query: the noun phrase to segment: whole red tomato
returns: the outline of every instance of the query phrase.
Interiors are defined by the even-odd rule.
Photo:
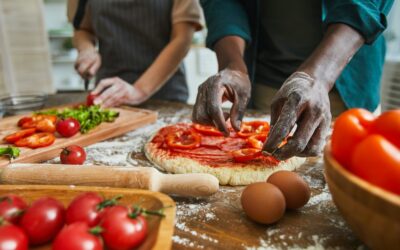
[[[83,164],[86,159],[86,155],[85,150],[81,147],[76,145],[72,145],[63,149],[60,155],[60,157],[61,163],[66,164],[70,164],[79,165]]]
[[[351,165],[351,156],[357,144],[358,144],[369,135],[369,131],[371,128],[374,118],[373,114],[366,110],[362,109],[350,109],[339,116],[336,120],[334,124],[331,140],[332,153],[336,160],[340,163],[347,168]]]
[[[34,245],[38,245],[43,244],[49,242],[54,238],[64,225],[65,210],[63,204],[56,200],[52,198],[45,197],[35,201],[26,211],[20,220],[20,224],[21,228],[25,231],[28,236],[30,244]]]
[[[101,234],[108,249],[117,250],[125,250],[132,249],[138,246],[143,242],[146,237],[147,233],[147,222],[142,215],[132,214],[126,207],[120,206],[111,207],[105,214],[100,224],[104,231]]]
[[[397,147],[400,148],[400,110],[392,110],[382,113],[374,122],[371,131],[372,133],[379,134],[383,136]]]
[[[53,250],[102,250],[103,248],[100,238],[95,235],[100,232],[96,232],[96,228],[90,229],[86,223],[82,222],[77,222],[72,224],[71,224],[64,227],[57,236],[54,241],[52,247]]]
[[[98,95],[90,94],[87,96],[86,103],[87,104],[85,105],[90,106],[94,105],[94,101],[97,96]]]
[[[370,135],[357,146],[352,157],[352,163],[349,169],[352,173],[373,184],[400,195],[400,149],[395,146],[384,137],[380,135]]]
[[[14,225],[9,224],[7,225],[1,225],[0,228],[0,250],[27,250],[28,248],[28,238],[22,229],[21,229]]]
[[[113,206],[117,204],[117,202],[122,196],[117,196],[113,198],[108,200],[104,200],[101,196],[95,193],[91,192],[86,192],[76,197],[70,204],[67,209],[66,216],[66,224],[70,224],[76,222],[83,222],[87,223],[90,227],[98,225],[102,216],[106,210]]]
[[[18,224],[19,221],[22,216],[22,214],[27,207],[28,207],[24,200],[20,197],[16,195],[10,194],[2,197],[0,197],[0,217],[9,222],[14,224]]]
[[[70,137],[74,135],[79,132],[80,128],[80,124],[79,123],[76,119],[72,118],[68,118],[66,119],[65,119],[58,121],[56,125],[56,129],[59,134],[64,137]]]

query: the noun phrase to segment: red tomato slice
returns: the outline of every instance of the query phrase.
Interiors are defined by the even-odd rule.
[[[197,133],[195,131],[189,130],[185,130],[187,131],[178,131],[167,135],[166,142],[168,146],[172,148],[183,149],[191,149],[199,147],[201,142],[201,136]]]
[[[44,132],[42,133],[37,133],[27,137],[21,139],[15,142],[15,145],[19,147],[26,147],[33,148],[45,147],[50,145],[55,142],[55,137],[52,133],[48,133]]]
[[[201,133],[205,135],[216,136],[223,136],[223,133],[221,132],[216,128],[212,126],[201,125],[199,124],[194,124],[193,126],[195,130],[196,130]]]
[[[241,128],[241,129],[238,133],[237,132],[238,136],[246,138],[254,135],[261,134],[268,134],[270,127],[269,123],[264,121],[252,121],[248,122],[243,122]]]
[[[260,156],[261,156],[261,150],[254,148],[243,148],[245,149],[241,149],[233,151],[231,153],[233,157],[236,162],[246,162],[254,159]]]
[[[56,131],[56,127],[54,122],[52,120],[48,119],[44,119],[39,121],[38,121],[36,125],[36,129],[39,131],[53,133]]]
[[[23,124],[28,122],[32,122],[33,121],[32,117],[23,117],[18,121],[17,125],[20,127],[22,127]]]
[[[36,129],[34,128],[28,128],[30,129],[26,129],[16,132],[5,137],[4,140],[9,143],[14,143],[19,140],[26,137],[31,135],[35,133],[36,131]]]
[[[247,140],[247,142],[252,148],[261,149],[263,148],[263,145],[266,140],[267,136],[267,134],[258,134],[260,135],[256,135],[250,136]]]

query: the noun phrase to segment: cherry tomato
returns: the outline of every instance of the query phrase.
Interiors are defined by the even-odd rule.
[[[234,159],[234,161],[242,163],[242,162],[246,162],[254,159],[262,155],[260,149],[252,148],[243,148],[245,149],[241,149],[233,151],[231,153]]]
[[[386,112],[382,114],[374,121],[372,126],[371,133],[374,133],[379,134],[383,136],[392,143],[399,148],[400,148],[400,110],[392,110]]]
[[[20,220],[20,224],[21,228],[25,231],[28,236],[30,244],[38,245],[50,242],[58,233],[64,225],[65,210],[62,204],[58,201],[52,198],[45,197],[35,201],[26,211]]]
[[[87,192],[81,194],[74,199],[70,204],[67,209],[66,216],[66,224],[70,224],[76,222],[83,222],[87,223],[90,227],[98,225],[99,221],[107,210],[111,207],[116,205],[121,196],[117,196],[111,199],[104,200],[101,196],[95,193],[91,192]]]
[[[9,222],[14,224],[18,224],[19,221],[22,216],[22,214],[28,206],[22,198],[16,195],[10,194],[0,197],[0,217]]]
[[[86,159],[86,155],[85,150],[81,147],[77,145],[72,145],[63,149],[60,155],[60,157],[61,163],[65,164],[69,164],[80,165],[84,163]]]
[[[5,141],[9,143],[14,143],[19,140],[26,137],[31,135],[35,133],[36,131],[36,129],[34,128],[30,128],[28,129],[24,129],[9,135],[4,138]]]
[[[254,135],[249,137],[247,140],[248,143],[252,148],[261,149],[263,148],[263,145],[266,140],[267,136],[267,134],[261,134],[257,135]]]
[[[216,136],[223,136],[223,133],[221,132],[216,128],[212,126],[201,125],[199,124],[194,124],[193,126],[195,130],[196,130],[201,133],[205,135]]]
[[[91,106],[94,105],[94,101],[97,96],[98,95],[90,94],[89,94],[86,99],[86,104],[87,106]]]
[[[41,133],[37,133],[27,137],[21,139],[15,142],[14,144],[19,147],[28,147],[33,149],[41,147],[45,147],[50,145],[53,144],[56,138],[55,137],[52,133],[43,132]]]
[[[201,137],[197,132],[190,130],[186,130],[184,131],[178,131],[167,135],[166,142],[168,146],[172,148],[183,149],[191,149],[199,147],[201,142]]]
[[[95,235],[100,232],[96,232],[96,228],[90,229],[86,223],[82,222],[77,222],[72,224],[71,224],[64,227],[57,236],[54,241],[52,247],[53,250],[102,250],[103,246],[100,238]]]
[[[14,225],[9,224],[7,225],[0,225],[0,250],[28,250],[28,238],[26,234],[25,234],[23,230]]]
[[[68,118],[63,120],[58,121],[56,127],[57,131],[61,136],[66,137],[70,137],[74,135],[79,132],[80,128],[80,124],[79,123],[76,119],[72,118]]]
[[[241,129],[237,134],[241,137],[246,138],[250,136],[256,135],[259,134],[268,134],[270,127],[269,123],[264,121],[250,121],[248,122],[242,122]]]
[[[331,139],[332,154],[338,162],[347,168],[351,165],[351,157],[356,146],[358,144],[369,135],[369,132],[375,118],[374,118],[373,114],[366,110],[360,109],[350,109],[341,114],[336,120],[333,127],[333,131]]]
[[[130,214],[128,208],[121,206],[115,206],[110,208],[104,216],[100,225],[103,229],[103,232],[101,234],[108,249],[112,249],[125,250],[132,249],[138,246],[145,240],[147,233],[147,222],[142,215]]]
[[[400,149],[395,146],[381,135],[370,135],[355,148],[352,158],[352,163],[349,168],[352,173],[373,184],[400,195]]]

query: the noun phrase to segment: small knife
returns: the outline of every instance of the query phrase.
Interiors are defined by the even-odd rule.
[[[84,85],[85,91],[88,91],[89,84],[90,80],[88,79],[84,79]]]
[[[0,169],[0,184],[14,184],[24,185],[28,184],[51,185],[105,186],[110,187],[133,188],[144,189],[183,196],[202,197],[209,196],[217,192],[219,188],[219,182],[217,178],[210,174],[197,173],[187,174],[163,174],[151,167],[121,167],[117,166],[83,165],[43,164],[18,163],[14,163]]]

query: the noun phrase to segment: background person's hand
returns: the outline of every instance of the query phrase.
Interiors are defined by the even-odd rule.
[[[119,106],[124,104],[129,105],[137,105],[147,100],[149,96],[141,90],[118,77],[114,77],[112,78],[108,78],[101,80],[94,90],[91,93],[98,96],[94,99],[94,104],[100,105],[104,108]]]
[[[93,77],[97,72],[101,65],[101,57],[97,51],[96,49],[86,49],[88,50],[83,50],[79,52],[78,57],[75,63],[75,68],[77,72],[78,72],[83,79],[89,79]]]
[[[226,121],[229,117],[232,125],[235,130],[240,130],[241,122],[250,97],[251,89],[250,81],[248,75],[241,72],[228,69],[224,69],[215,75],[210,77],[199,87],[196,102],[193,109],[193,113],[192,117],[193,121],[197,123],[216,126],[218,129],[226,135],[230,135]],[[231,101],[233,104],[229,114],[223,112],[221,105],[226,100]]]
[[[263,152],[270,154],[281,160],[294,156],[315,156],[320,154],[325,143],[329,129],[331,120],[330,103],[328,94],[329,90],[325,87],[326,85],[316,81],[307,74],[303,72],[294,72],[285,82],[274,98],[271,107],[271,130],[267,140],[264,145]],[[297,123],[297,128],[293,135],[284,146],[278,148],[282,142],[289,134]]]

